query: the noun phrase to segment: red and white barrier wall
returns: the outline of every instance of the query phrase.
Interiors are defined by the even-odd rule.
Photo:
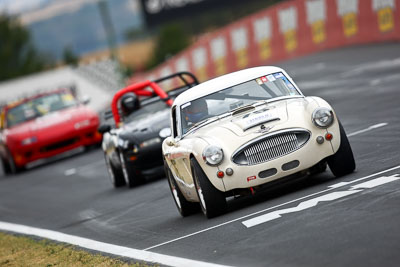
[[[262,10],[237,22],[201,37],[195,44],[151,71],[133,76],[132,83],[146,79],[153,79],[170,74],[177,71],[191,71],[202,81],[230,72],[251,66],[266,65],[291,58],[305,55],[319,51],[354,44],[361,44],[394,40],[400,40],[400,0],[290,0]]]

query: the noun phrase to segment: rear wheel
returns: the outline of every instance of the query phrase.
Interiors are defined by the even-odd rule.
[[[122,172],[125,182],[128,186],[128,187],[132,188],[133,187],[144,183],[144,179],[141,174],[135,173],[135,172],[132,168],[132,167],[127,164],[124,156],[121,152],[120,154],[120,157]]]
[[[178,210],[181,215],[181,216],[185,217],[191,215],[195,213],[199,210],[199,204],[197,203],[187,201],[180,190],[169,168],[165,162],[164,164],[165,172],[167,177],[172,196],[173,196],[174,201]]]
[[[112,164],[109,158],[106,154],[104,154],[105,158],[106,165],[109,175],[110,179],[112,184],[115,188],[123,186],[126,184],[121,170],[116,169]]]
[[[191,158],[191,163],[192,175],[194,179],[195,184],[197,193],[199,198],[202,211],[207,218],[210,218],[218,216],[226,212],[227,208],[227,204],[224,192],[220,191],[213,186],[199,164],[195,158]]]
[[[343,176],[350,173],[354,171],[356,166],[352,150],[346,134],[343,127],[339,121],[340,134],[341,142],[338,151],[334,155],[330,156],[327,160],[329,167],[334,175],[337,177]]]

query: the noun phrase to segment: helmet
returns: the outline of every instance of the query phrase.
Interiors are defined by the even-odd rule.
[[[121,109],[124,116],[128,116],[129,115],[134,111],[140,108],[140,105],[138,97],[133,93],[127,93],[123,95],[120,100]]]
[[[197,99],[199,100],[192,101],[190,105],[190,106],[187,107],[186,114],[185,118],[188,123],[196,123],[202,120],[207,117],[208,113],[208,109],[206,101],[203,99]]]

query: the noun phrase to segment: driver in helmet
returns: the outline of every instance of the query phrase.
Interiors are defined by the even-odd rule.
[[[123,95],[120,100],[120,104],[123,117],[127,117],[128,116],[134,111],[140,108],[140,103],[138,98],[135,93],[130,92]]]
[[[208,109],[206,101],[203,99],[197,99],[199,100],[192,101],[189,106],[185,109],[185,116],[184,118],[188,126],[190,126],[204,119],[208,116]]]

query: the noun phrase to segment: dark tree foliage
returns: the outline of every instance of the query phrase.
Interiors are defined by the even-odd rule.
[[[260,0],[256,1],[252,1],[248,3],[245,1],[240,2],[236,1],[232,5],[222,8],[220,7],[197,14],[189,14],[186,16],[173,19],[167,25],[160,28],[150,28],[145,31],[131,30],[126,33],[126,38],[131,39],[135,39],[142,38],[147,35],[156,35],[157,37],[153,56],[146,66],[147,69],[151,69],[160,64],[170,57],[181,51],[190,45],[190,41],[194,36],[202,34],[202,33],[212,31],[234,22],[244,17],[264,9],[275,4],[287,0]]]
[[[63,53],[63,60],[65,64],[72,65],[74,66],[78,64],[79,59],[78,58],[71,47],[72,46],[68,46],[64,48]]]
[[[16,18],[4,15],[0,15],[0,60],[1,64],[0,73],[0,81],[17,77],[39,71],[44,69],[45,65],[45,59],[37,52],[32,44],[29,32],[20,24]]]
[[[169,24],[161,28],[159,33],[157,37],[155,46],[154,53],[148,65],[148,68],[152,68],[163,62],[170,57],[176,54],[186,48],[190,43],[190,35],[187,34],[184,29],[180,24],[174,24]]]

